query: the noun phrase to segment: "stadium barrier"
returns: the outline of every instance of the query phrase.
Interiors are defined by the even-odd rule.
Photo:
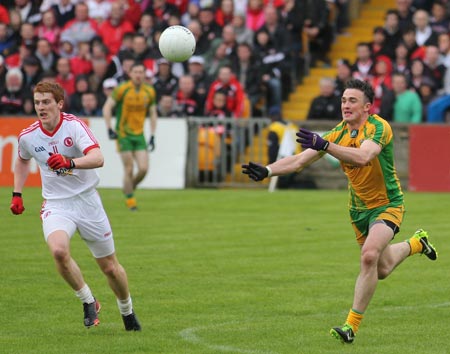
[[[184,119],[160,118],[156,138],[156,150],[150,154],[150,172],[142,183],[141,188],[166,189],[175,189],[203,187],[208,188],[267,188],[269,181],[255,183],[241,173],[241,164],[250,161],[267,164],[267,133],[270,120],[265,118],[235,119],[230,118],[224,119],[198,117]],[[395,157],[396,168],[403,188],[418,191],[450,191],[450,173],[448,156],[444,152],[448,150],[450,125],[412,125],[391,123],[394,131]],[[287,177],[286,186],[294,188],[346,189],[347,181],[336,160],[327,157],[318,161],[300,173]],[[24,117],[0,117],[0,186],[13,186],[13,175],[14,161],[17,154],[17,137],[21,130],[33,122],[36,118]],[[86,120],[100,141],[105,158],[105,166],[99,170],[100,178],[99,187],[121,188],[123,171],[115,143],[108,139],[103,119],[99,118],[87,118]],[[327,131],[336,125],[336,121],[314,120],[301,122],[302,127],[319,132]],[[26,185],[31,186],[41,185],[37,164],[32,160],[31,172]],[[144,134],[149,135],[147,123]]]

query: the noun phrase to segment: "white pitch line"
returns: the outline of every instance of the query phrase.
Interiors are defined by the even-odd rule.
[[[234,322],[226,322],[228,323],[217,324],[210,326],[202,326],[187,328],[179,332],[180,336],[186,341],[191,343],[200,345],[210,349],[225,352],[230,352],[244,354],[277,354],[276,352],[259,350],[248,350],[226,345],[218,345],[209,343],[198,335],[196,332],[206,329],[227,325]]]

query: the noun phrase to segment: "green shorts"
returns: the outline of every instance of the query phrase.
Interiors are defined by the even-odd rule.
[[[119,137],[117,141],[118,145],[118,151],[120,152],[131,151],[146,150],[147,148],[147,144],[145,138],[143,134],[139,135],[128,135],[123,137]]]
[[[398,232],[403,219],[404,211],[404,205],[396,206],[387,205],[369,210],[364,211],[350,210],[350,215],[352,226],[355,232],[357,242],[361,245],[363,245],[368,234],[369,228],[374,222],[384,220],[392,229],[393,227],[394,234]]]

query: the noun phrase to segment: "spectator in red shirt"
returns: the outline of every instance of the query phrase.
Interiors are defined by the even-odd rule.
[[[56,82],[60,84],[65,91],[67,97],[71,95],[75,92],[75,77],[72,72],[69,59],[65,58],[59,58],[57,62],[56,69],[57,74],[56,78]]]
[[[109,50],[110,55],[115,55],[120,49],[123,36],[125,33],[134,31],[133,25],[129,21],[124,18],[124,11],[122,5],[118,2],[113,2],[111,9],[111,14],[110,18],[102,23],[99,28],[99,34],[103,41],[103,42]]]
[[[226,25],[227,24],[231,24],[233,20],[234,14],[234,4],[233,0],[221,0],[219,8],[216,10],[215,15],[215,20],[218,25],[222,27]]]
[[[79,42],[78,47],[77,54],[72,58],[70,58],[70,62],[73,73],[75,77],[82,74],[87,74],[91,72],[92,68],[92,57],[90,51],[90,42]]]
[[[10,22],[9,14],[7,9],[2,5],[0,5],[0,23],[2,23],[9,24]]]
[[[125,17],[133,26],[133,27],[137,28],[142,15],[142,11],[141,6],[139,3],[134,0],[116,0],[120,3],[121,3],[125,12]]]
[[[179,88],[176,94],[176,103],[181,117],[200,116],[204,115],[203,108],[201,104],[201,100],[199,96],[195,90],[195,82],[193,77],[189,75],[184,75],[179,78]]]
[[[227,94],[227,104],[226,106],[229,111],[232,112],[233,117],[238,118],[242,116],[244,105],[245,94],[243,90],[242,86],[234,75],[230,66],[224,66],[219,69],[218,76],[216,80],[211,84],[207,97],[205,110],[210,112],[213,108],[213,101],[214,93],[220,90]]]
[[[246,14],[246,26],[250,29],[255,32],[259,30],[264,24],[265,20],[263,0],[248,0],[248,4]]]

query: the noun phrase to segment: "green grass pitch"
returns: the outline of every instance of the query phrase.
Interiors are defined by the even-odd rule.
[[[133,213],[126,210],[120,190],[101,189],[100,193],[113,227],[118,257],[128,273],[135,309],[143,327],[142,333],[125,333],[113,295],[87,248],[76,234],[72,242],[72,252],[94,294],[103,303],[99,327],[86,330],[82,323],[82,306],[71,290],[58,275],[44,241],[39,220],[40,189],[27,188],[24,192],[25,214],[14,217],[9,210],[11,188],[1,188],[0,300],[2,312],[0,335],[0,352],[4,354],[89,354],[93,353],[118,354],[144,353],[189,354],[243,353],[248,354],[343,354],[394,354],[398,353],[439,354],[450,353],[450,302],[448,222],[450,195],[443,193],[405,193],[407,214],[397,240],[404,240],[419,227],[425,228],[440,253],[435,263],[420,255],[409,258],[387,279],[380,283],[353,345],[343,345],[329,336],[330,327],[342,324],[352,302],[354,282],[359,269],[359,253],[348,218],[346,191],[303,190],[268,192],[264,190],[194,190],[170,191],[138,190],[137,195],[140,211]]]

